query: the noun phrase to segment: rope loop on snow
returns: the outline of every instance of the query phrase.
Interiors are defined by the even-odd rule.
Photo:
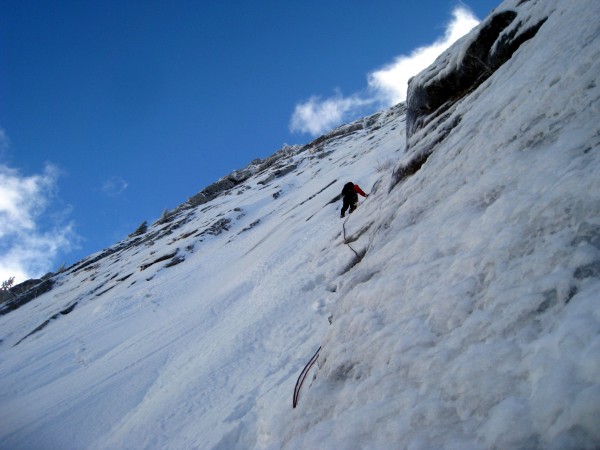
[[[294,390],[293,401],[293,408],[297,407],[300,390],[305,379],[310,369],[314,364],[318,358],[321,349],[320,345],[316,352],[306,365],[300,375],[298,379]]]

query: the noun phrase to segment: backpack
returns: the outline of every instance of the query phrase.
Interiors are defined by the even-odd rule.
[[[345,184],[342,191],[342,195],[345,197],[347,197],[351,196],[355,193],[354,188],[354,184],[351,182],[349,182]]]

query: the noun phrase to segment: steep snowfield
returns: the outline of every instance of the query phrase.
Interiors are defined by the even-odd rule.
[[[139,448],[387,449],[596,448],[600,439],[600,85],[600,3],[593,1],[520,2],[509,0],[497,9],[523,7],[533,19],[549,16],[536,35],[475,90],[449,108],[444,123],[453,125],[440,143],[432,124],[412,136],[409,151],[405,150],[405,108],[399,106],[281,157],[277,165],[258,173],[207,203],[179,211],[172,223],[154,225],[132,245],[133,238],[56,276],[55,288],[0,318],[0,449]],[[340,201],[333,201],[347,180],[356,181],[370,195],[348,219],[339,219]],[[391,167],[408,163],[425,146],[433,152],[417,172],[398,181]],[[301,391],[298,408],[292,409],[292,393],[299,373],[320,345],[322,350]],[[459,56],[469,36],[449,51]]]
[[[296,170],[262,185],[268,174],[260,173],[215,200],[179,214],[188,218],[184,224],[162,238],[114,252],[92,264],[79,264],[62,274],[52,291],[0,318],[3,331],[0,368],[0,427],[2,448],[210,448],[239,425],[258,427],[259,408],[255,406],[260,399],[278,391],[276,398],[290,410],[294,382],[307,352],[312,352],[328,328],[328,306],[322,293],[335,287],[335,274],[352,261],[353,254],[340,241],[339,201],[331,203],[347,179],[355,180],[368,191],[380,174],[377,170],[401,150],[403,123],[402,107],[381,115],[369,129],[351,133],[284,159],[285,165],[299,164]],[[170,259],[139,269],[177,249],[186,261],[164,269]],[[212,226],[223,218],[231,220],[226,229]],[[53,320],[38,332],[28,335],[52,316]],[[166,226],[157,225],[148,229],[147,236]],[[245,446],[254,439],[249,437],[238,445]],[[59,314],[75,304],[69,314]]]

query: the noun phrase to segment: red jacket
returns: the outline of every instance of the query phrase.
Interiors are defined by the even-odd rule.
[[[367,196],[357,184],[354,184],[354,191],[358,194],[362,195],[363,197],[367,197]]]

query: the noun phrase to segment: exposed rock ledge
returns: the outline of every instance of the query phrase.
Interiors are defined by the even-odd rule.
[[[431,121],[442,114],[455,102],[475,89],[489,77],[510,58],[521,45],[534,36],[546,20],[551,11],[546,11],[543,17],[530,13],[540,0],[515,1],[503,3],[505,9],[494,12],[474,30],[456,43],[436,60],[433,65],[410,80],[407,95],[407,148],[411,143],[411,136],[424,127]],[[512,3],[514,8],[505,7]]]

